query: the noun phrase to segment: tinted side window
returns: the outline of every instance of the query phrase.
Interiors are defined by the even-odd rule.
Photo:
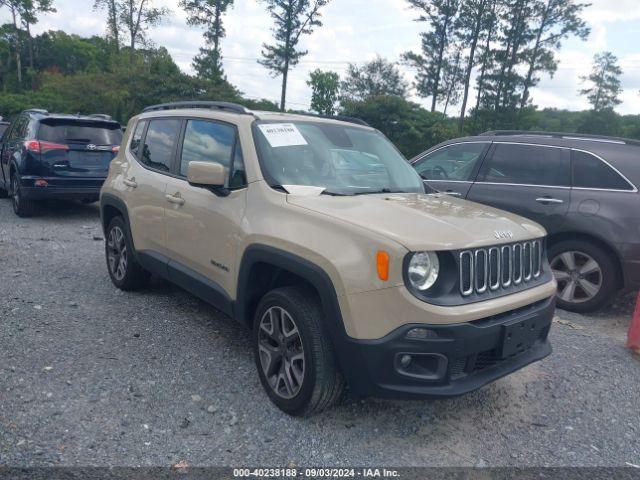
[[[189,120],[186,127],[181,158],[180,175],[187,176],[188,165],[191,161],[210,162],[216,162],[221,164],[230,170],[232,166],[232,154],[236,136],[234,128],[228,125],[204,120]]]
[[[168,172],[171,170],[171,164],[173,152],[179,133],[181,124],[181,120],[175,119],[159,119],[157,120],[151,120],[144,140],[144,144],[141,161],[146,165],[155,169]]]
[[[15,122],[15,123],[10,134],[9,140],[14,141],[23,139],[27,124],[28,124],[28,119],[24,117],[19,117]]]
[[[633,187],[613,169],[603,161],[591,154],[579,151],[572,151],[573,187],[588,188],[626,190],[633,190]]]
[[[486,143],[467,143],[448,146],[434,152],[417,162],[413,165],[420,175],[429,180],[442,180],[471,181],[474,172],[478,162],[482,157],[487,145]]]
[[[552,186],[570,186],[570,161],[564,149],[529,145],[505,144],[496,144],[494,151],[489,160],[485,162],[480,179],[484,182]]]
[[[143,133],[146,126],[147,122],[143,120],[138,122],[134,131],[130,144],[130,150],[136,157],[140,158],[140,145]]]

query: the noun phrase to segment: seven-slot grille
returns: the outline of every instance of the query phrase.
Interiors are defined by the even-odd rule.
[[[459,255],[460,292],[465,297],[474,294],[481,294],[517,286],[540,277],[543,267],[542,244],[541,239],[513,244],[462,251]]]

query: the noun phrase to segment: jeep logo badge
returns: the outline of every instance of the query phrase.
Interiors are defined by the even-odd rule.
[[[498,239],[512,239],[514,235],[512,231],[506,230],[496,230],[494,233],[495,238]]]

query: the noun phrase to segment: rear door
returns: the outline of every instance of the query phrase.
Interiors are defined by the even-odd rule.
[[[106,177],[108,172],[109,164],[116,154],[122,139],[122,131],[120,125],[115,122],[51,118],[42,120],[37,136],[40,142],[41,160],[45,169],[49,169],[48,176],[79,177]]]
[[[565,222],[571,198],[571,165],[569,149],[549,146],[502,142],[493,144],[467,197],[470,200],[513,212],[540,223],[550,232],[558,231]]]
[[[490,145],[490,142],[462,142],[448,145],[430,152],[413,162],[413,166],[429,186],[443,193],[464,198],[466,197],[483,159]]]
[[[162,262],[156,254],[166,255],[165,211],[167,182],[170,177],[177,141],[182,123],[181,119],[165,118],[138,121],[126,152],[128,161],[122,171],[123,196],[129,210],[132,235],[135,247],[137,251],[146,253]]]

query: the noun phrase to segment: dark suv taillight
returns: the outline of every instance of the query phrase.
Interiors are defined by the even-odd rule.
[[[51,142],[42,141],[34,140],[24,141],[24,145],[27,150],[33,153],[45,153],[49,151],[60,150],[65,151],[69,151],[69,146],[67,145],[59,144]]]

